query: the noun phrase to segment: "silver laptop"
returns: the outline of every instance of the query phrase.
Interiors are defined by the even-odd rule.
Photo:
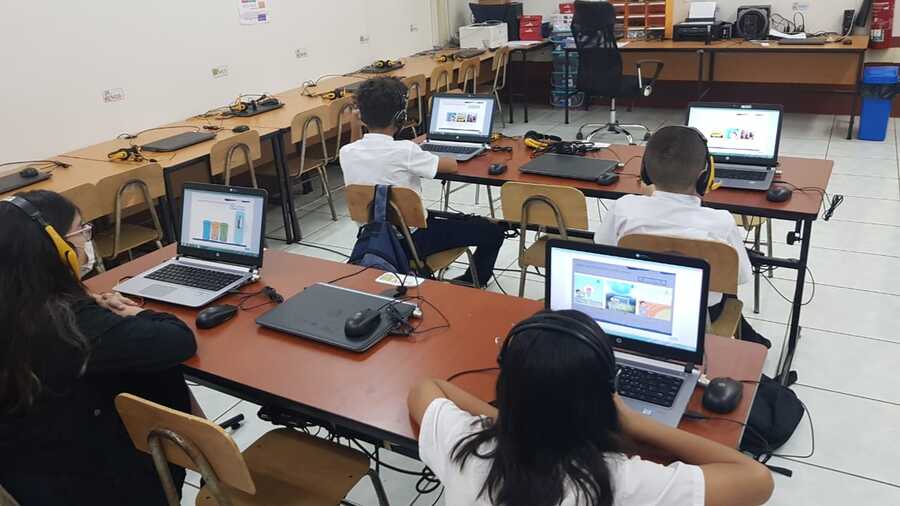
[[[186,183],[184,187],[181,232],[177,247],[177,256],[118,285],[115,289],[121,293],[191,307],[199,307],[210,303],[228,292],[257,279],[263,262],[263,243],[267,194],[266,190],[196,183]]]
[[[587,243],[553,240],[547,243],[547,265],[546,306],[552,310],[576,309],[592,317],[614,341],[617,371],[617,390],[625,403],[637,411],[669,426],[678,425],[699,379],[704,350],[709,272],[709,265],[703,260],[678,256],[649,253]]]
[[[776,174],[783,113],[782,107],[778,105],[703,103],[689,103],[687,124],[703,133],[707,139],[709,150],[715,161],[716,180],[722,187],[764,191],[769,189]]]
[[[493,113],[495,104],[493,96],[487,95],[456,94],[434,94],[432,101],[429,127],[426,141],[421,146],[423,150],[431,152],[439,156],[455,158],[459,161],[467,161],[482,153],[489,146],[492,133]]]

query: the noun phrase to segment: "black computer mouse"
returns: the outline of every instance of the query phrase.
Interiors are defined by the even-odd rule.
[[[19,175],[24,178],[33,178],[39,176],[40,171],[34,167],[26,167],[19,171]]]
[[[245,132],[250,130],[250,127],[246,125],[239,125],[234,127],[232,130],[235,133],[240,133]]]
[[[620,177],[618,173],[612,172],[606,172],[598,177],[596,182],[600,185],[604,186],[608,186],[614,184],[619,181]]]
[[[381,312],[370,309],[366,309],[356,313],[346,320],[344,329],[346,337],[352,339],[359,339],[370,336],[378,326],[381,320]]]
[[[494,163],[489,166],[488,170],[488,174],[494,176],[501,175],[505,173],[507,169],[507,165],[500,163]]]
[[[792,196],[793,191],[789,187],[782,185],[774,185],[770,187],[767,193],[767,200],[773,202],[784,202],[790,199]]]
[[[220,304],[207,307],[198,313],[195,322],[198,329],[209,329],[219,325],[231,319],[238,313],[238,306],[227,304]]]
[[[722,414],[729,413],[735,410],[742,399],[743,389],[743,385],[739,382],[731,378],[725,377],[712,379],[706,387],[702,400],[703,407],[711,411]]]

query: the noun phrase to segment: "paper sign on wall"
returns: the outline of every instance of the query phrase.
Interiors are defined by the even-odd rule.
[[[269,15],[268,0],[238,0],[239,8],[239,20],[241,25],[251,25],[269,23]]]

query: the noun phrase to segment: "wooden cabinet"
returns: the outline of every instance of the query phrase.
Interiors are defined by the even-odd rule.
[[[615,6],[617,19],[616,32],[627,39],[661,38],[661,36],[672,38],[672,21],[674,6],[674,0],[648,0],[644,1],[624,0],[613,0],[611,4]]]

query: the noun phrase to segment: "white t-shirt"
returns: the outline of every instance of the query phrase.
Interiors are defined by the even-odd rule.
[[[736,249],[739,263],[739,285],[748,282],[752,279],[752,268],[744,243],[744,237],[737,226],[732,215],[726,211],[702,207],[700,197],[659,191],[655,191],[652,196],[627,195],[611,203],[602,224],[596,232],[595,239],[600,244],[616,245],[622,237],[631,234],[648,234],[724,242]],[[720,293],[709,292],[708,305],[718,304],[722,297]]]
[[[376,185],[388,185],[404,187],[414,190],[421,197],[422,193],[421,178],[433,179],[437,173],[439,158],[435,155],[424,151],[416,144],[407,140],[398,141],[387,135],[367,133],[361,140],[343,146],[340,151],[340,164],[343,171],[345,184]]]
[[[486,497],[478,497],[490,469],[491,461],[472,456],[467,461],[463,471],[452,459],[451,453],[457,442],[466,436],[480,430],[482,419],[460,409],[449,399],[435,399],[428,407],[423,419],[419,439],[420,458],[435,474],[445,487],[444,495],[447,506],[493,506]],[[703,506],[705,498],[704,477],[700,467],[679,463],[666,466],[642,460],[638,457],[628,458],[622,454],[607,455],[607,462],[610,467],[615,506]],[[562,506],[576,506],[574,491],[562,502]],[[489,450],[482,446],[481,453]]]

